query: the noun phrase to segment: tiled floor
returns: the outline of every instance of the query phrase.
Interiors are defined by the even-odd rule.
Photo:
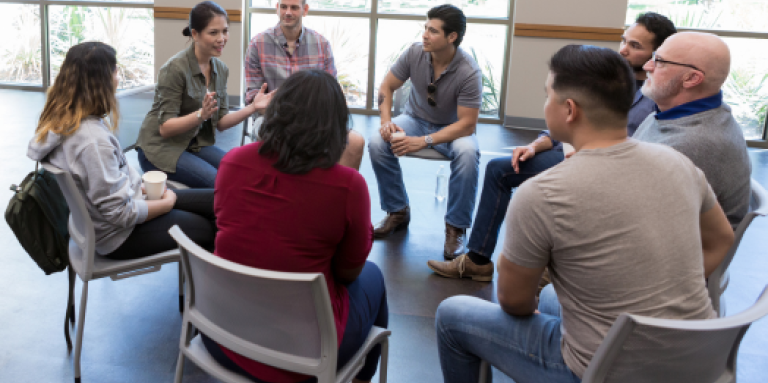
[[[397,233],[387,241],[376,241],[369,259],[381,266],[387,283],[392,329],[389,382],[437,382],[442,381],[437,353],[433,321],[436,307],[446,297],[464,293],[495,301],[495,284],[450,280],[434,276],[426,266],[427,259],[441,259],[445,205],[434,200],[435,174],[442,163],[404,158],[404,174],[413,209],[413,218],[409,231]],[[120,281],[100,280],[91,282],[82,360],[84,382],[166,382],[172,380],[178,348],[181,319],[177,309],[177,279],[175,267],[165,267],[160,272]],[[44,275],[27,256],[4,221],[0,226],[0,247],[3,251],[0,281],[0,382],[72,382],[71,356],[67,354],[62,332],[67,283],[65,274]],[[0,90],[0,113],[6,121],[0,129],[0,187],[17,183],[35,166],[25,155],[27,142],[32,136],[45,96],[41,93]],[[757,219],[749,230],[731,267],[731,283],[726,293],[729,314],[739,312],[751,305],[768,282],[768,250],[765,246],[768,219]],[[738,358],[738,380],[742,383],[765,382],[768,375],[768,320],[755,323],[745,337]],[[483,152],[482,170],[489,159],[511,151],[503,148],[529,142],[536,134],[530,131],[512,130],[495,125],[481,125],[477,131]],[[151,100],[123,103],[125,133],[143,119],[141,113]],[[768,151],[752,151],[753,176],[768,187]],[[378,209],[378,192],[370,163],[366,156],[361,171],[369,184],[375,222],[385,215]],[[376,132],[378,118],[354,116],[354,128],[366,136]],[[185,382],[216,382],[191,363],[187,363]],[[226,149],[240,143],[238,126],[219,136],[219,144]],[[495,373],[497,382],[510,380]]]

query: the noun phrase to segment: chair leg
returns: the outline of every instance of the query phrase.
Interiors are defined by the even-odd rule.
[[[177,383],[181,383],[183,375],[183,371],[184,363],[185,360],[183,352],[180,350],[178,359],[177,364],[175,378],[174,382]]]
[[[182,263],[183,262],[179,261],[178,265],[179,277],[178,275],[179,287],[179,312],[183,314],[184,306],[184,276],[182,267]]]
[[[381,344],[381,350],[380,363],[379,376],[380,376],[379,383],[387,383],[388,354],[388,338],[385,338]]]
[[[83,285],[78,320],[75,343],[74,366],[74,373],[75,383],[80,383],[81,379],[81,372],[80,363],[84,328],[88,289],[88,282],[83,280]]]
[[[487,383],[489,380],[489,375],[491,374],[491,370],[490,366],[488,362],[484,360],[483,359],[480,366],[479,377],[479,383]]]

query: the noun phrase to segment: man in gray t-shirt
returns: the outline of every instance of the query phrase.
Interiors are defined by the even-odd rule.
[[[618,54],[606,48],[573,45],[564,47],[552,57],[546,87],[545,118],[553,138],[572,144],[577,151],[571,158],[520,185],[507,212],[507,235],[498,266],[498,305],[477,298],[457,297],[444,301],[437,310],[436,322],[441,363],[446,383],[477,381],[480,360],[486,360],[518,382],[578,382],[615,319],[622,313],[672,319],[708,319],[716,317],[705,286],[705,278],[721,263],[735,236],[704,175],[687,157],[667,146],[642,142],[627,137],[626,123],[633,96],[632,70]],[[543,289],[536,313],[536,291],[545,266],[549,268],[553,284]],[[638,359],[637,364],[649,363]]]
[[[421,43],[416,43],[403,53],[382,82],[378,97],[381,120],[380,134],[370,136],[369,151],[379,189],[382,209],[387,212],[387,217],[374,227],[374,238],[383,238],[397,230],[406,228],[410,219],[410,210],[398,157],[427,148],[432,148],[451,159],[451,175],[449,180],[444,255],[451,258],[465,252],[466,231],[471,225],[477,188],[480,154],[477,140],[474,134],[482,98],[482,72],[472,56],[459,47],[466,29],[466,19],[461,10],[451,5],[441,5],[430,10]],[[412,85],[404,114],[391,119],[393,93],[410,78]],[[396,133],[405,133],[405,137],[397,137]]]

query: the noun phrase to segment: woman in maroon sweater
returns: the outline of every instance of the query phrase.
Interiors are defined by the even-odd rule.
[[[372,326],[387,327],[388,317],[385,288],[381,272],[375,264],[366,261],[372,245],[372,229],[370,217],[370,198],[365,180],[357,171],[337,164],[347,143],[349,113],[340,85],[331,75],[319,70],[306,70],[292,75],[276,93],[268,108],[260,132],[263,141],[233,149],[221,161],[215,185],[215,211],[219,230],[216,241],[216,255],[241,264],[263,269],[290,272],[322,272],[326,279],[335,317],[339,347],[338,366],[343,366],[361,346]],[[222,347],[204,337],[205,345],[219,362],[238,372],[251,376],[256,382],[285,383],[313,381],[306,376],[274,368],[246,358]],[[380,351],[377,346],[369,355],[363,368],[355,382],[369,382],[376,370]]]

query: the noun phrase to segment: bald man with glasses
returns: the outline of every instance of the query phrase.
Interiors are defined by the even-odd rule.
[[[729,48],[722,39],[714,35],[702,33],[687,32],[674,34],[664,42],[645,65],[648,77],[642,89],[643,94],[653,100],[657,105],[654,112],[641,124],[634,136],[637,140],[665,144],[672,147],[685,155],[704,172],[731,224],[735,228],[747,213],[749,204],[751,166],[742,129],[733,117],[731,109],[723,100],[722,87],[729,74],[731,58]]]

